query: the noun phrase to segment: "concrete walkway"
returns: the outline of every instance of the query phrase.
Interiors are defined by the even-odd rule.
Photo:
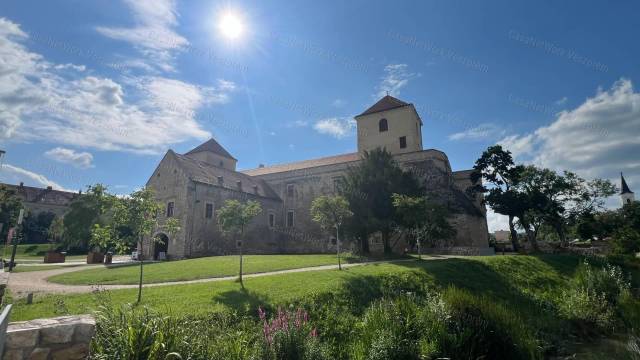
[[[28,293],[53,294],[82,293],[86,293],[99,290],[129,289],[138,287],[138,285],[68,285],[49,282],[46,279],[55,275],[98,267],[103,265],[88,265],[59,269],[39,271],[11,273],[9,278],[8,287],[13,297],[17,298],[26,297]],[[338,265],[325,265],[323,266],[318,266],[268,272],[251,274],[244,274],[243,279],[290,273],[338,269]],[[231,280],[235,280],[238,276],[226,276],[183,281],[167,282],[148,284],[142,286],[147,287],[168,286],[175,285],[202,283]],[[341,267],[346,268],[392,262],[405,261],[415,261],[415,259],[407,259],[344,264]],[[431,260],[445,257],[424,257],[425,260]]]

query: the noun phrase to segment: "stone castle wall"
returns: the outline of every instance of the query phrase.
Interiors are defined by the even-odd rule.
[[[6,336],[5,350],[2,359],[7,360],[39,359],[46,360],[65,360],[86,359],[89,354],[91,339],[95,331],[95,320],[88,315],[68,316],[49,319],[41,319],[22,322],[15,322],[9,324]]]

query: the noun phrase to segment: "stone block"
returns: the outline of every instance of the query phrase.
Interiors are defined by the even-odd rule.
[[[35,348],[30,354],[28,358],[30,360],[47,360],[50,352],[50,348]]]
[[[63,324],[49,327],[45,327],[41,329],[41,340],[43,344],[60,344],[67,343],[71,342],[73,338],[74,328],[74,324]]]
[[[24,358],[24,351],[21,349],[15,349],[13,350],[5,350],[4,356],[3,359],[6,360],[23,360]]]
[[[50,359],[57,360],[76,360],[87,359],[89,352],[89,344],[81,343],[66,348],[54,351]]]
[[[89,343],[94,335],[95,329],[95,323],[90,323],[85,322],[76,324],[76,326],[74,338],[74,342],[85,342]]]
[[[14,331],[9,331],[7,334],[6,346],[11,349],[22,348],[28,348],[35,347],[37,343],[39,333],[38,329],[21,329]]]

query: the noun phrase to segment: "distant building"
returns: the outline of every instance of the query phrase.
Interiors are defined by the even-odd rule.
[[[506,230],[499,230],[494,232],[494,235],[497,243],[510,243],[510,232]]]
[[[216,219],[216,212],[227,199],[254,200],[261,204],[263,211],[253,221],[245,232],[243,247],[247,253],[314,253],[335,251],[336,242],[311,219],[310,204],[319,195],[336,193],[349,168],[358,164],[364,152],[383,147],[392,154],[399,165],[415,174],[431,197],[444,204],[453,211],[451,222],[458,231],[451,248],[441,250],[463,249],[464,253],[485,253],[489,251],[486,212],[480,196],[472,200],[465,191],[473,185],[470,175],[472,170],[452,171],[447,155],[435,149],[424,150],[422,144],[422,121],[414,106],[391,96],[386,96],[356,117],[358,152],[273,166],[260,166],[254,170],[236,171],[237,160],[213,139],[184,154],[168,151],[148,180],[147,186],[155,190],[157,200],[163,204],[163,210],[159,217],[161,225],[169,216],[177,218],[181,221],[180,231],[171,237],[160,229],[153,235],[164,241],[154,243],[146,239],[142,250],[146,258],[182,258],[233,253],[237,252],[237,244],[220,233]],[[380,240],[374,236],[369,240],[371,249],[381,249]],[[403,251],[405,244],[395,239],[391,244]]]
[[[73,200],[80,196],[80,192],[73,192],[54,190],[51,186],[44,188],[25,186],[22,182],[19,185],[1,184],[0,185],[15,191],[17,195],[21,200],[26,213],[32,215],[36,216],[40,213],[49,212],[57,216],[63,216],[69,210],[69,206]]]
[[[620,194],[622,205],[629,204],[635,201],[635,197],[633,192],[632,192],[628,186],[622,173],[621,174],[621,192]]]

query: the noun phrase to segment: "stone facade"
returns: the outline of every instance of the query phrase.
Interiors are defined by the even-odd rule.
[[[457,231],[457,236],[448,245],[450,253],[456,251],[481,253],[488,248],[488,233],[485,209],[480,198],[472,199],[465,192],[472,184],[469,170],[453,172],[446,154],[435,149],[423,150],[421,132],[422,121],[412,105],[387,96],[356,118],[358,125],[358,152],[329,157],[235,172],[235,159],[212,139],[184,155],[169,150],[146,184],[155,190],[159,201],[166,207],[159,220],[161,225],[169,215],[181,220],[181,231],[172,237],[159,231],[156,235],[167,240],[168,246],[155,244],[146,238],[143,248],[144,257],[158,257],[159,246],[171,258],[178,258],[237,253],[237,244],[220,233],[216,221],[216,212],[227,199],[256,200],[261,204],[263,212],[255,218],[245,233],[243,247],[247,253],[314,253],[335,251],[335,240],[312,221],[310,213],[311,202],[318,196],[336,193],[340,180],[346,176],[348,169],[360,163],[362,152],[383,146],[393,155],[396,162],[406,170],[411,171],[424,186],[430,198],[447,205],[453,214],[451,220]],[[404,243],[396,240],[397,251],[403,251]]]
[[[67,212],[72,201],[82,194],[79,193],[55,190],[50,187],[44,188],[30,187],[21,183],[18,185],[0,184],[16,192],[17,196],[21,199],[26,212],[36,215],[42,212],[50,212],[58,216],[62,216]]]
[[[62,360],[85,359],[89,356],[91,338],[95,331],[95,320],[88,315],[68,316],[49,319],[41,319],[22,322],[16,322],[9,324],[6,336],[5,350],[2,358],[6,360],[38,359],[47,360]]]

